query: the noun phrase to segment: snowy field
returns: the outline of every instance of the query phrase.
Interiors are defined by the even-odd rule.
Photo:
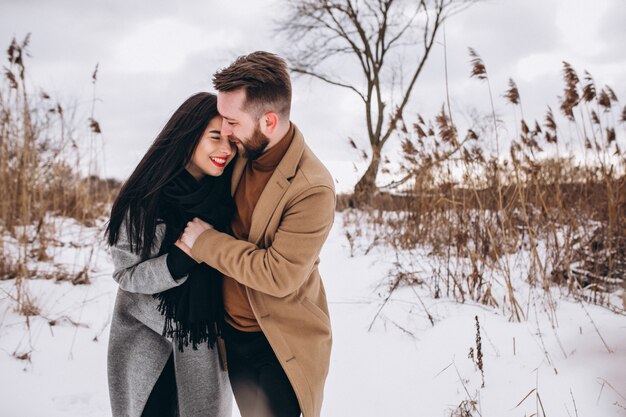
[[[330,417],[442,417],[455,416],[510,417],[532,416],[613,417],[626,415],[626,317],[602,308],[559,297],[552,320],[540,300],[529,303],[528,320],[522,323],[512,322],[499,310],[476,304],[458,304],[445,298],[433,299],[427,289],[418,287],[398,288],[383,306],[394,259],[384,248],[376,247],[366,255],[357,249],[352,258],[339,213],[334,228],[322,253],[320,267],[328,295],[334,338],[333,353],[322,415]],[[28,320],[14,312],[14,281],[0,281],[0,417],[69,417],[110,416],[106,377],[106,352],[110,320],[117,287],[111,276],[112,267],[103,244],[90,251],[99,238],[96,229],[80,229],[68,219],[54,233],[60,245],[45,268],[64,268],[70,272],[89,255],[95,270],[90,273],[91,284],[75,286],[68,282],[55,283],[51,280],[31,280],[27,285],[41,314]],[[479,322],[484,380],[477,366],[476,316]],[[531,299],[533,291],[517,289]]]

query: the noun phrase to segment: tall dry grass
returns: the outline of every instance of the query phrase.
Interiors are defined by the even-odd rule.
[[[397,279],[408,285],[427,282],[436,298],[445,295],[461,301],[471,300],[503,309],[515,320],[526,319],[530,295],[518,291],[519,271],[514,261],[523,252],[528,263],[523,279],[546,300],[547,311],[554,311],[553,288],[559,288],[569,296],[622,311],[621,307],[609,301],[611,292],[619,288],[626,276],[626,155],[622,149],[626,107],[621,108],[617,96],[609,86],[599,87],[587,71],[581,79],[570,64],[563,62],[564,91],[559,103],[564,122],[548,107],[543,121],[527,120],[524,116],[521,94],[512,78],[503,94],[515,117],[516,126],[506,129],[497,115],[486,66],[476,51],[470,49],[472,77],[487,84],[486,98],[491,103],[491,114],[475,118],[473,125],[462,135],[455,126],[448,102],[432,121],[418,115],[411,127],[402,119],[402,162],[398,180],[388,185],[360,211],[358,223],[351,208],[355,202],[351,195],[339,198],[338,209],[348,209],[344,217],[351,237],[362,232],[365,216],[374,237],[399,251],[410,251],[418,247],[427,247],[432,255],[440,260],[443,267],[425,278],[416,272],[421,268],[408,262],[397,262],[397,270],[390,288],[398,287]],[[516,132],[505,149],[502,132]],[[495,143],[497,152],[489,154],[484,150]],[[566,141],[575,146],[563,146]]]
[[[6,52],[3,75],[0,85],[0,196],[0,279],[15,279],[17,304],[20,312],[27,315],[37,312],[26,290],[25,280],[39,277],[61,279],[71,279],[78,283],[88,283],[88,264],[74,276],[44,273],[32,268],[37,262],[48,260],[50,247],[55,241],[54,229],[50,223],[52,216],[72,217],[85,226],[92,226],[97,218],[103,216],[116,184],[113,180],[99,179],[96,153],[101,150],[99,123],[94,118],[95,94],[97,71],[93,72],[94,93],[88,127],[84,128],[76,121],[78,109],[65,107],[57,100],[42,90],[29,84],[27,69],[28,49],[30,38],[29,34],[20,42],[13,39]]]

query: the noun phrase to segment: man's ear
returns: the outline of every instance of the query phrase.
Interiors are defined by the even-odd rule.
[[[263,115],[260,120],[261,126],[261,131],[267,136],[271,136],[276,129],[278,125],[279,120],[278,115],[274,112],[268,112]]]

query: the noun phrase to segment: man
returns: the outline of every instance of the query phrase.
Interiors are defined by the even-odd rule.
[[[197,219],[189,223],[181,240],[192,249],[193,258],[208,264],[223,273],[225,316],[226,323],[224,331],[231,384],[242,416],[289,416],[320,417],[324,383],[328,372],[331,346],[331,329],[325,292],[318,269],[320,251],[333,223],[335,206],[334,184],[330,174],[305,143],[301,132],[290,122],[291,86],[286,63],[276,55],[265,52],[255,52],[238,58],[234,63],[214,75],[213,82],[218,94],[218,111],[223,116],[222,131],[239,149],[239,157],[233,170],[232,189],[237,208],[232,223],[233,236],[219,232]]]

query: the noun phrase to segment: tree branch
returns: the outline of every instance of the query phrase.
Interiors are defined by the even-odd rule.
[[[381,146],[383,146],[389,138],[395,129],[396,124],[402,117],[404,109],[407,104],[413,88],[422,70],[432,48],[437,31],[441,23],[443,22],[442,15],[445,5],[445,1],[442,1],[438,6],[432,31],[430,34],[430,40],[425,28],[425,37],[424,54],[415,71],[407,88],[404,93],[402,102],[391,117],[388,129],[380,140]],[[424,4],[424,1],[422,0],[420,4]]]
[[[311,76],[327,83],[352,90],[354,92],[365,102],[365,96],[356,88],[354,86],[337,81],[333,80],[326,76],[316,73],[310,71],[303,68],[290,68],[293,72],[306,75]]]

